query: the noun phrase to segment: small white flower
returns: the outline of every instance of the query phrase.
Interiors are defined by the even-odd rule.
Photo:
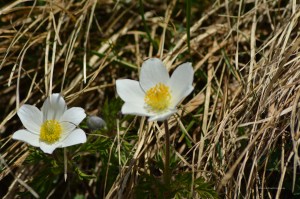
[[[142,64],[140,75],[140,82],[128,79],[118,80],[116,82],[117,93],[125,102],[122,108],[122,114],[132,114],[142,116],[149,116],[149,121],[162,121],[168,119],[173,114],[177,112],[176,106],[188,95],[194,90],[192,85],[194,72],[191,63],[185,63],[180,65],[173,73],[171,77],[169,75],[166,68],[162,62],[162,61],[156,58],[150,58]]]
[[[23,141],[31,145],[36,147],[40,147],[43,152],[51,154],[56,148],[60,148],[78,144],[86,142],[86,135],[84,131],[80,128],[76,128],[79,124],[86,116],[83,108],[75,107],[68,109],[65,102],[63,98],[60,94],[53,94],[47,98],[42,107],[41,110],[34,106],[25,104],[21,106],[17,113],[22,123],[26,129],[19,130],[14,133],[12,137],[14,139]]]

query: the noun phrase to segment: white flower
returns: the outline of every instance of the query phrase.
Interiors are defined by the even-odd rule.
[[[194,90],[192,85],[194,72],[191,63],[185,63],[179,66],[173,73],[171,77],[169,75],[166,68],[162,62],[162,61],[156,58],[150,58],[142,64],[140,75],[140,82],[128,79],[118,80],[116,82],[117,93],[125,102],[122,108],[122,114],[132,114],[142,116],[149,116],[149,121],[162,121],[168,119],[173,114],[177,112],[176,106],[188,95]]]
[[[26,129],[19,130],[14,133],[12,137],[14,139],[23,141],[31,145],[36,147],[40,147],[43,152],[51,154],[56,148],[60,148],[86,142],[86,135],[84,131],[80,128],[76,128],[79,124],[86,116],[83,108],[75,107],[68,109],[65,102],[63,98],[60,94],[53,94],[47,98],[42,107],[41,110],[34,106],[25,104],[21,106],[17,113],[22,123]]]

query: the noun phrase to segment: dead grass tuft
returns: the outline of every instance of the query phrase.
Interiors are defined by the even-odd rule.
[[[169,70],[173,70],[178,64],[187,61],[192,61],[195,73],[195,90],[193,96],[187,99],[176,117],[169,120],[174,157],[178,161],[175,173],[185,172],[192,173],[193,180],[200,176],[213,183],[221,198],[279,198],[283,196],[292,197],[300,194],[298,167],[300,163],[298,151],[300,135],[300,55],[299,21],[300,10],[296,0],[286,1],[277,0],[273,1],[260,0],[248,1],[230,0],[201,3],[193,0],[191,12],[190,45],[189,54],[186,30],[185,1],[147,1],[143,4],[145,22],[149,30],[148,35],[140,13],[138,1],[98,1],[94,0],[80,1],[28,1],[18,0],[0,3],[0,139],[0,181],[1,185],[0,196],[6,198],[14,198],[17,193],[29,191],[34,197],[39,195],[31,185],[36,177],[47,169],[43,163],[33,165],[25,162],[31,152],[27,144],[11,140],[12,133],[22,127],[15,111],[24,103],[39,105],[51,92],[59,92],[64,95],[69,104],[82,106],[89,115],[102,114],[105,102],[116,98],[114,86],[117,78],[138,78],[138,72],[143,60],[154,56],[162,58]],[[55,186],[48,191],[46,197],[55,196],[72,197],[80,193],[89,198],[126,198],[133,197],[133,189],[140,183],[139,178],[140,174],[153,172],[152,164],[163,147],[164,126],[159,123],[149,123],[143,118],[121,118],[116,114],[113,120],[115,125],[110,133],[117,136],[111,138],[112,145],[108,148],[109,154],[108,165],[117,163],[111,162],[113,157],[117,153],[119,170],[113,182],[109,181],[112,170],[110,166],[104,167],[105,162],[99,161],[100,152],[81,152],[82,157],[95,157],[88,165],[82,161],[78,166],[84,168],[92,174],[98,176],[104,170],[105,179],[95,178],[86,180],[83,188],[80,182],[71,185],[63,182],[63,177],[58,177]],[[129,144],[133,147],[127,157],[121,156],[123,145]],[[139,135],[128,142],[127,135]],[[90,133],[90,141],[94,141],[94,136]],[[193,192],[193,181],[190,188]]]

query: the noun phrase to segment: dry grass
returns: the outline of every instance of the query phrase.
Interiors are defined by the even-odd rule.
[[[144,17],[149,30],[148,35],[136,1],[126,3],[122,1],[30,1],[18,0],[0,4],[0,112],[0,153],[1,157],[0,178],[0,197],[14,198],[18,192],[29,191],[34,196],[39,195],[31,184],[39,174],[48,169],[38,164],[27,164],[26,160],[32,151],[27,144],[11,140],[12,133],[22,127],[15,111],[24,103],[39,105],[52,92],[61,92],[69,104],[81,106],[91,115],[101,115],[105,101],[116,98],[114,83],[117,78],[130,78],[137,79],[139,69],[144,59],[155,56],[162,58],[169,70],[173,70],[178,64],[187,61],[192,61],[195,73],[193,96],[186,99],[178,115],[169,120],[174,155],[178,162],[175,172],[191,172],[193,179],[201,176],[208,182],[213,183],[221,198],[292,198],[300,194],[298,167],[300,163],[298,152],[300,133],[300,81],[299,24],[300,10],[296,0],[285,1],[249,0],[201,1],[193,3],[189,42],[185,31],[186,17],[184,2],[175,0],[168,2],[158,1],[144,2]],[[151,163],[162,149],[163,143],[164,127],[159,123],[149,123],[143,118],[120,118],[116,113],[111,133],[112,146],[108,147],[109,157],[116,153],[119,159],[117,166],[119,170],[113,182],[109,182],[111,167],[103,167],[103,162],[99,161],[99,153],[80,153],[84,157],[95,157],[89,164],[82,162],[78,165],[97,176],[101,169],[105,171],[105,179],[94,178],[84,181],[84,189],[79,182],[71,187],[77,190],[70,190],[70,184],[63,182],[63,172],[47,196],[73,197],[79,193],[91,198],[132,198],[134,188],[139,182],[139,175],[151,172]],[[123,145],[128,142],[133,147],[127,158],[120,155]],[[126,135],[137,134],[137,139],[125,140]],[[89,141],[96,137],[89,133]],[[191,48],[188,53],[188,41]],[[154,42],[150,42],[149,34]]]

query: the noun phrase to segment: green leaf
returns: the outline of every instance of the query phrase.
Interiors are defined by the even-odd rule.
[[[76,168],[75,171],[77,173],[80,180],[87,180],[95,178],[95,176],[94,175],[90,175],[85,173],[78,168]]]

